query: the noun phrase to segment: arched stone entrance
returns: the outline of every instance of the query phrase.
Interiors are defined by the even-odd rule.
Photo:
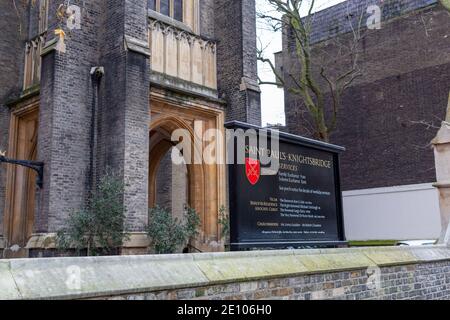
[[[157,176],[158,168],[163,158],[175,145],[171,140],[171,136],[172,132],[178,129],[185,129],[191,136],[192,141],[194,141],[194,132],[186,122],[180,118],[173,116],[163,116],[151,123],[150,130],[150,148],[149,171],[149,207],[156,207],[156,198]],[[184,159],[187,163],[188,179],[188,205],[196,210],[201,216],[201,221],[203,226],[205,220],[203,214],[205,210],[204,206],[205,198],[204,192],[205,188],[204,169],[202,165],[189,164],[190,159]],[[193,147],[193,153],[200,154],[198,148]]]
[[[172,134],[175,130],[184,129],[192,142],[191,159],[187,159],[184,154],[187,171],[187,204],[198,212],[201,222],[200,235],[192,245],[201,251],[219,251],[223,250],[218,219],[218,213],[221,206],[225,205],[226,194],[225,167],[223,163],[213,164],[205,164],[202,160],[200,164],[193,163],[192,159],[202,159],[202,154],[204,147],[202,136],[205,130],[217,128],[222,131],[223,125],[223,111],[201,105],[192,105],[188,108],[178,101],[176,105],[166,98],[155,95],[151,99],[152,120],[150,124],[149,173],[149,209],[157,204],[156,197],[158,168],[165,156],[177,143],[171,141]],[[218,155],[223,154],[224,141],[217,141],[217,147],[220,151]],[[200,130],[194,128],[195,121],[203,124]]]

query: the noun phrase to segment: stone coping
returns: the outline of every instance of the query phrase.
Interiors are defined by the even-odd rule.
[[[228,253],[217,253],[173,255],[94,257],[0,260],[0,299],[72,299],[93,298],[196,287],[256,280],[363,269],[375,266],[389,266],[415,264],[450,260],[450,247],[440,246],[425,246],[423,247],[392,247],[304,250],[264,251]]]
[[[28,241],[26,247],[28,249],[55,249],[56,247],[55,241],[57,234],[55,233],[44,233],[40,234],[33,234]],[[124,241],[123,248],[145,248],[149,246],[149,242],[147,234],[144,232],[128,232],[128,239]],[[2,242],[0,237],[0,239],[0,249]]]

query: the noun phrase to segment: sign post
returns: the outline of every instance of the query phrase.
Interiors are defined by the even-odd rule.
[[[241,250],[287,248],[309,248],[346,246],[345,240],[339,170],[339,154],[346,149],[318,141],[234,121],[226,124],[227,132],[227,162],[229,171],[230,219],[230,243],[232,251]],[[244,159],[239,159],[240,154]]]

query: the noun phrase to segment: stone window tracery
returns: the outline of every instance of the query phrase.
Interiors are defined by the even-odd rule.
[[[41,34],[47,31],[48,27],[48,14],[49,0],[40,0],[39,3],[39,31],[38,29],[39,34]]]
[[[183,2],[185,1],[183,0],[149,0],[149,9],[150,9],[159,13],[170,17],[181,22],[184,22],[183,16],[184,16],[183,12],[184,6]]]

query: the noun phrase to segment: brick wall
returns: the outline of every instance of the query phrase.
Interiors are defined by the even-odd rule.
[[[46,163],[44,178],[44,189],[39,196],[41,206],[36,217],[36,232],[55,232],[64,226],[68,214],[84,205],[90,190],[90,182],[93,174],[97,179],[106,168],[112,168],[124,179],[125,189],[124,203],[127,209],[127,225],[130,230],[141,230],[147,218],[147,182],[149,103],[148,56],[125,50],[124,43],[125,35],[141,40],[147,40],[147,15],[145,2],[140,1],[89,1],[71,2],[83,7],[82,13],[81,30],[72,30],[66,40],[66,53],[62,54],[54,51],[44,57],[42,70],[39,140],[39,159]],[[97,143],[93,146],[95,173],[91,168],[91,125],[95,113],[94,123],[98,130],[94,134]],[[104,66],[105,74],[98,84],[90,73],[91,67]],[[97,98],[97,86],[99,86],[99,94]]]
[[[200,31],[201,35],[210,38],[215,38],[215,31],[214,18],[215,14],[214,7],[214,0],[203,0],[201,1],[200,2]]]
[[[124,201],[127,212],[127,226],[130,231],[142,231],[147,220],[148,200],[148,170],[149,130],[150,115],[149,110],[149,60],[147,56],[133,51],[125,51],[123,45],[125,36],[131,37],[138,40],[147,41],[147,4],[143,1],[135,0],[115,1],[105,1],[103,31],[100,64],[105,67],[105,75],[102,81],[100,110],[101,116],[99,128],[99,168],[109,167],[123,175],[125,184]]]
[[[0,38],[0,118],[0,149],[6,151],[8,147],[9,115],[9,111],[6,105],[6,102],[17,98],[22,88],[22,82],[21,71],[23,67],[24,55],[24,47],[27,36],[28,26],[25,10],[19,7],[21,18],[19,19],[10,1],[0,1],[0,8]],[[3,233],[3,222],[5,198],[6,165],[0,165],[0,238]]]
[[[372,13],[367,13],[367,8],[372,5],[376,5],[380,7],[382,16],[382,21],[386,21],[395,18],[399,17],[410,12],[436,4],[439,0],[353,0],[349,0],[318,12],[314,16],[314,25],[311,37],[312,42],[319,42],[335,36],[342,33],[351,32],[351,28],[348,22],[350,17],[355,23],[363,14],[365,19]]]
[[[373,286],[366,269],[290,277],[284,277],[273,279],[202,287],[161,291],[127,295],[121,295],[108,298],[118,300],[264,300],[377,300],[450,300],[450,262],[438,262],[418,265],[406,265],[381,268],[381,282],[379,287]]]
[[[98,63],[98,43],[99,17],[102,10],[102,3],[98,1],[85,1],[81,24],[81,30],[73,30],[66,40],[66,53],[61,53],[54,51],[45,56],[42,63],[40,118],[38,149],[38,159],[46,164],[44,172],[44,188],[38,196],[41,206],[37,213],[35,227],[37,232],[56,232],[64,225],[67,217],[72,211],[79,209],[85,204],[89,190],[89,171],[91,123],[93,93],[90,73],[90,68]],[[54,1],[50,1],[49,16],[50,29],[48,35],[50,40],[53,36],[52,30],[56,27],[55,15],[50,13],[55,12],[58,4]],[[71,3],[82,6],[83,1],[75,1]]]
[[[172,181],[173,170],[172,172],[171,150],[169,150],[164,156],[161,160],[158,166],[158,170],[156,175],[156,179],[155,202],[159,207],[164,208],[172,212],[172,202],[173,198]]]
[[[432,5],[417,11],[411,11],[407,8],[412,2],[400,2],[407,14],[399,18],[383,22],[381,30],[370,31],[364,41],[360,64],[364,74],[344,93],[338,119],[338,129],[331,135],[331,141],[347,148],[341,160],[343,189],[347,190],[435,182],[435,175],[433,154],[429,146],[445,114],[450,82],[450,58],[444,54],[450,46],[450,41],[447,36],[450,20],[447,12],[439,6]],[[287,127],[290,132],[303,135],[310,135],[305,128],[309,118],[305,113],[301,103],[298,98],[286,91],[286,111]],[[284,39],[284,66],[292,71],[298,68],[298,64]],[[333,52],[332,41],[325,41],[317,44],[318,48]],[[329,15],[325,10],[320,17]],[[392,2],[390,8],[397,8]],[[327,105],[331,104],[327,96]]]
[[[16,260],[0,260],[0,299],[111,299],[115,300],[196,299],[223,300],[268,299],[292,299],[307,300],[330,299],[346,300],[381,299],[427,299],[432,300],[443,299],[450,300],[450,248],[442,246],[424,247],[392,247],[314,250],[293,250],[203,254],[107,257],[62,258]],[[67,287],[67,275],[73,275],[76,267],[81,287]]]

